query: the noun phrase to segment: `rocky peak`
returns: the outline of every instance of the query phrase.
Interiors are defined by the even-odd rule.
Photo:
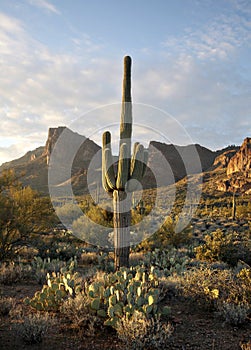
[[[49,161],[51,153],[59,137],[66,128],[65,126],[62,126],[54,128],[49,128],[48,135],[48,136],[43,154],[47,159],[47,166],[49,163]]]
[[[231,175],[232,173],[241,172],[247,175],[251,173],[251,138],[247,137],[244,141],[239,150],[230,160],[227,167],[227,175]]]

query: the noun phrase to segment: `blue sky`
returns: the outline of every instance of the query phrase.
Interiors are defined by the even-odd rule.
[[[251,2],[247,0],[148,0],[108,1],[56,0],[1,0],[0,7],[0,163],[19,157],[27,151],[45,144],[48,128],[65,125],[99,142],[101,134],[109,125],[119,120],[118,107],[121,95],[122,61],[124,55],[129,54],[133,60],[133,100],[136,105],[134,122],[142,125],[138,135],[146,142],[151,138],[183,144],[194,142],[216,150],[231,144],[240,144],[245,137],[250,136],[251,97]]]

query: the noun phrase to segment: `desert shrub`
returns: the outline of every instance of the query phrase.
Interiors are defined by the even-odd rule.
[[[21,261],[27,261],[31,262],[34,258],[34,257],[38,255],[38,249],[34,247],[30,246],[29,247],[25,246],[21,246],[18,250],[18,254],[20,258]]]
[[[203,304],[209,305],[213,306],[218,298],[220,294],[225,296],[226,291],[228,285],[232,279],[231,271],[227,270],[221,270],[211,269],[208,267],[203,267],[198,268],[194,268],[186,272],[183,277],[180,278],[180,286],[182,291],[184,295],[193,299]]]
[[[26,344],[34,344],[41,343],[47,332],[54,322],[52,318],[47,314],[42,314],[36,313],[38,314],[31,314],[27,316],[25,316],[22,322],[18,323],[16,323],[14,328],[17,334],[25,343]]]
[[[195,248],[196,258],[201,260],[214,261],[222,261],[227,263],[231,266],[237,265],[238,261],[241,260],[247,263],[251,263],[251,250],[250,237],[247,237],[247,234],[233,233],[223,232],[219,229],[211,234],[206,235],[204,244]]]
[[[135,266],[133,267],[143,265],[145,257],[145,254],[142,252],[133,252],[133,250],[130,254],[130,266]]]
[[[97,253],[95,252],[91,252],[85,251],[84,248],[81,254],[80,259],[81,264],[86,265],[97,264],[98,260],[97,259]]]
[[[246,304],[237,304],[225,301],[223,301],[218,308],[219,310],[218,314],[225,320],[225,322],[230,324],[236,326],[243,324],[247,321],[249,312],[250,312],[250,306]]]
[[[172,333],[173,329],[170,323],[161,323],[159,319],[152,318],[148,319],[145,314],[136,310],[129,319],[126,315],[121,318],[117,324],[116,329],[119,339],[125,344],[127,349],[156,349],[165,348]]]
[[[175,228],[176,226],[176,221],[169,216],[165,221],[161,228],[149,238],[144,241],[139,245],[139,249],[148,250],[152,250],[156,248],[162,249],[163,248],[168,248],[171,246],[177,248],[185,244],[187,244],[191,241],[192,237],[191,233],[190,228],[185,229],[180,232],[176,232]]]
[[[237,274],[238,284],[240,285],[240,289],[242,292],[242,297],[241,297],[243,302],[249,304],[251,307],[251,268],[243,266],[245,267],[241,268],[239,272],[237,272]]]
[[[5,298],[0,298],[0,314],[1,316],[5,316],[9,315],[10,312],[15,305],[15,299],[8,297],[10,298],[3,297]]]
[[[7,285],[11,285],[18,282],[23,282],[32,278],[32,270],[31,266],[27,264],[25,265],[21,263],[17,263],[13,262],[8,263],[4,262],[5,263],[0,263],[0,283],[3,284]]]
[[[86,242],[90,243],[96,246],[101,246],[106,247],[110,246],[109,233],[113,231],[110,225],[108,225],[102,213],[96,212],[97,216],[95,218],[95,211],[93,208],[90,212],[91,218],[84,215],[75,220],[72,225],[74,233],[81,239]]]
[[[83,334],[89,336],[93,336],[98,328],[102,325],[100,318],[94,315],[90,312],[90,308],[89,306],[90,300],[85,294],[81,293],[74,298],[70,298],[64,301],[60,308],[60,312],[76,327],[82,330]]]
[[[243,268],[238,272],[229,269],[221,270],[212,269],[206,266],[199,268],[195,268],[188,271],[180,278],[180,287],[183,294],[204,305],[215,309],[228,321],[234,322],[239,319],[238,323],[242,320],[246,319],[245,312],[251,308],[251,269]]]
[[[71,225],[72,224],[74,220],[78,219],[82,214],[82,212],[77,204],[71,203],[66,203],[65,205],[56,208],[56,213],[57,215],[60,219],[63,222],[67,225]]]

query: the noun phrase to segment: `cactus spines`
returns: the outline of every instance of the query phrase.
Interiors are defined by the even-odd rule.
[[[130,225],[131,223],[131,193],[137,189],[139,183],[142,179],[144,175],[148,155],[143,146],[138,143],[134,144],[134,150],[131,158],[132,115],[131,82],[131,58],[128,56],[124,56],[124,72],[122,92],[122,99],[120,129],[119,156],[117,174],[115,174],[113,162],[113,158],[111,148],[111,135],[107,130],[103,135],[102,162],[102,179],[103,187],[106,192],[110,192],[113,196],[114,218],[114,236],[115,258],[115,269],[118,269],[122,266],[129,266]]]

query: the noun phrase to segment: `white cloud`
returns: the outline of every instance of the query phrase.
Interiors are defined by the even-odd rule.
[[[29,33],[21,21],[0,12],[0,65],[5,68],[0,70],[0,97],[1,139],[0,161],[17,157],[45,142],[48,128],[63,125],[71,126],[73,121],[92,108],[120,101],[121,97],[122,57],[109,58],[102,45],[96,43],[87,35],[74,31],[74,38],[69,39],[74,45],[74,50],[59,54],[34,39]],[[251,104],[250,100],[251,84],[249,75],[244,80],[240,70],[238,51],[249,44],[250,34],[247,19],[236,17],[222,17],[221,21],[216,20],[212,26],[207,25],[196,32],[189,32],[182,38],[171,38],[160,54],[147,49],[141,51],[133,67],[133,100],[158,107],[173,115],[180,123],[184,125],[194,141],[209,147],[219,148],[231,143],[241,143],[243,137],[248,136],[251,132],[248,128],[250,124]],[[92,130],[104,127],[113,121],[118,122],[119,110],[92,112],[89,116],[83,116],[83,134],[90,132],[89,124],[93,123]],[[153,116],[152,122],[157,130],[168,133],[158,119]],[[143,112],[135,122],[144,123],[146,117]],[[4,143],[3,138],[13,139],[13,143]],[[115,121],[113,111],[117,115]]]
[[[97,58],[90,54],[99,50],[98,46],[88,38],[88,42],[81,42],[81,52],[77,51],[63,54],[54,53],[44,45],[34,39],[30,36],[21,22],[0,12],[0,62],[3,68],[0,73],[0,103],[1,137],[16,137],[20,135],[32,138],[35,132],[46,133],[49,126],[68,125],[76,118],[88,110],[103,104],[113,102],[117,95],[117,88],[120,81],[116,82],[117,70],[119,66],[115,64],[111,66],[109,60]],[[13,153],[16,148],[14,144],[12,148],[6,149],[7,158]],[[39,139],[39,135],[32,140],[36,146]],[[41,143],[46,141],[40,136]]]
[[[168,37],[166,41],[163,43],[163,47],[167,48],[173,51],[174,50],[178,53],[188,54],[192,55],[201,60],[209,59],[216,60],[218,59],[225,60],[232,56],[241,46],[250,46],[251,40],[251,30],[250,32],[251,21],[241,14],[234,12],[228,15],[224,14],[218,15],[215,19],[196,30],[187,29],[185,34],[179,38],[175,37]]]
[[[45,10],[49,12],[54,13],[59,15],[60,13],[60,12],[54,5],[49,2],[45,0],[28,0],[28,2],[32,5]]]

